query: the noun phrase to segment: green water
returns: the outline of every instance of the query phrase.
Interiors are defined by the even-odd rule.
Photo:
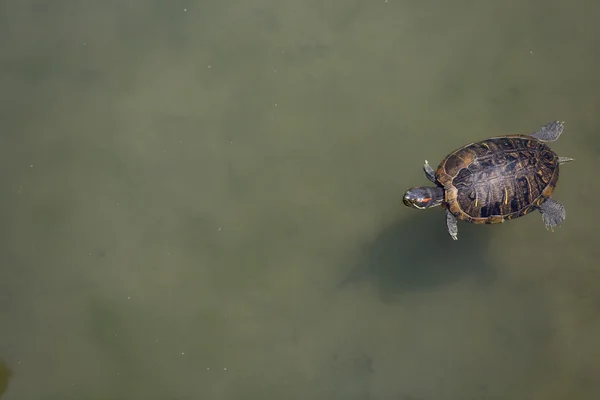
[[[390,400],[591,399],[600,398],[600,271],[596,203],[600,193],[596,175],[600,152],[598,135],[600,6],[594,1],[310,1],[150,1],[128,2],[11,0],[0,4],[0,177],[2,184],[0,219],[0,392],[1,400],[130,399]],[[454,148],[495,134],[531,132],[555,118],[566,121],[565,133],[552,146],[560,155],[577,158],[563,167],[555,198],[566,205],[568,219],[555,233],[547,232],[538,213],[497,227],[459,224],[459,242],[449,239],[442,210],[415,211],[402,206],[401,196],[408,187],[428,183],[420,167],[427,158],[433,165]]]

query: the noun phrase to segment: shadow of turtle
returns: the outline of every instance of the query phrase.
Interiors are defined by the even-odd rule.
[[[12,375],[12,371],[11,371],[6,363],[1,359],[0,360],[0,396],[1,398],[6,391],[7,391],[9,382]]]
[[[365,281],[371,281],[378,286],[384,299],[401,292],[429,290],[463,278],[475,278],[486,284],[494,279],[494,270],[486,256],[487,245],[492,233],[489,226],[477,226],[459,221],[459,241],[452,240],[446,229],[444,213],[439,210],[430,210],[426,212],[408,211],[412,213],[406,218],[394,222],[382,230],[374,240],[366,243],[359,251],[355,265],[340,285],[343,287]]]

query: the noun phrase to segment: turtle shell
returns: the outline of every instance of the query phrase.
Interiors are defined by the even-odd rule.
[[[558,156],[543,142],[527,135],[509,135],[489,139],[467,145],[448,155],[440,164],[436,172],[436,180],[446,190],[443,206],[459,219],[478,224],[490,224],[499,223],[522,216],[539,206],[554,192],[559,175],[559,167]]]

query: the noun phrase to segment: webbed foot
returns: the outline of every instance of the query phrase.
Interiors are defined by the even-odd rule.
[[[455,216],[448,210],[446,210],[446,220],[448,232],[452,238],[454,240],[458,240],[458,231],[457,220]]]
[[[530,135],[531,136],[542,141],[551,142],[557,140],[563,131],[564,127],[564,122],[554,121],[549,123],[536,132]]]
[[[552,231],[554,227],[558,227],[566,218],[566,213],[565,208],[562,204],[555,200],[551,198],[549,198],[541,205],[539,209],[542,214],[542,217],[545,224],[546,228]]]
[[[427,177],[431,182],[436,183],[435,172],[433,169],[429,164],[427,160],[425,160],[425,162],[423,166],[423,169]]]

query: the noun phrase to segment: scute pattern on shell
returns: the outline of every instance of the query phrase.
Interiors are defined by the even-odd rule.
[[[544,143],[527,135],[510,135],[501,137],[492,138],[465,146],[448,155],[440,164],[436,172],[436,178],[445,189],[445,199],[444,204],[457,218],[478,224],[492,224],[523,216],[542,203],[552,194],[559,176],[558,156]]]

